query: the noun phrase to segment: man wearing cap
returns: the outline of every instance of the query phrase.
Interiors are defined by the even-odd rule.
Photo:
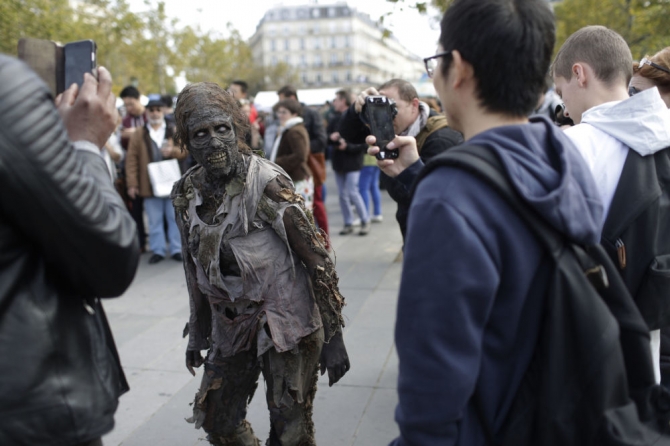
[[[188,154],[174,145],[172,137],[174,133],[174,124],[166,122],[164,115],[164,104],[159,100],[151,100],[147,106],[147,122],[141,131],[137,131],[132,135],[129,143],[126,161],[126,179],[129,196],[134,200],[137,196],[144,198],[144,204],[149,223],[149,246],[153,253],[149,260],[150,264],[158,263],[166,257],[166,238],[164,221],[167,221],[167,231],[170,255],[174,260],[182,261],[180,235],[175,220],[173,207],[169,196],[163,197],[154,197],[148,170],[149,163],[167,160],[175,158],[179,160],[184,158]]]

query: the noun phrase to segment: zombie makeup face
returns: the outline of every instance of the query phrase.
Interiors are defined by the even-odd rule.
[[[206,171],[210,177],[227,177],[234,173],[234,168],[242,158],[237,144],[236,131],[232,117],[224,112],[218,107],[206,106],[195,111],[188,119],[189,151],[194,158]]]

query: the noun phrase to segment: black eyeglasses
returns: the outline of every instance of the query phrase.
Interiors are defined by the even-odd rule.
[[[433,78],[438,63],[437,59],[441,57],[451,57],[451,51],[447,51],[440,53],[423,59],[426,71],[429,78]]]
[[[644,90],[641,90],[635,87],[631,86],[628,89],[629,96],[631,97],[639,93]]]
[[[639,61],[637,69],[640,69],[642,66],[647,65],[662,71],[666,73],[670,74],[670,69],[655,63],[650,60],[646,58],[644,58]]]

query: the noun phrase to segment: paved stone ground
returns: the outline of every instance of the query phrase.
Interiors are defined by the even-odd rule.
[[[340,289],[347,301],[344,314],[347,326],[344,334],[352,368],[340,382],[329,389],[326,376],[321,377],[315,402],[314,417],[318,446],[365,445],[386,445],[399,433],[392,417],[396,403],[397,358],[392,341],[401,265],[395,261],[401,249],[401,236],[394,217],[396,205],[382,190],[384,223],[372,225],[372,232],[366,238],[356,235],[338,236],[342,224],[333,172],[329,176],[326,201],[340,280]],[[116,428],[103,438],[105,446],[178,446],[207,445],[204,431],[195,429],[183,420],[191,415],[190,404],[199,385],[202,369],[193,378],[184,366],[185,340],[181,336],[190,311],[182,266],[171,259],[155,265],[147,265],[149,254],[144,254],[134,283],[121,298],[106,301],[105,305],[131,388],[130,392],[122,396],[116,416]],[[264,396],[264,383],[261,375],[259,387],[249,407],[248,417],[258,437],[264,442],[269,432],[269,419]]]

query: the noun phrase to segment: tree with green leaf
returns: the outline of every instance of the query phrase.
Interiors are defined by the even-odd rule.
[[[652,54],[670,45],[670,0],[564,0],[555,4],[554,9],[556,18],[557,32],[556,50],[560,47],[571,34],[585,26],[594,25],[602,25],[614,30],[623,36],[628,43],[634,58],[640,58],[646,54]],[[425,13],[428,9],[426,2],[418,2],[414,0],[386,0],[397,5],[403,4]],[[430,5],[438,10],[440,15],[449,7],[454,0],[431,0]],[[383,18],[379,20],[383,23]]]
[[[573,33],[584,26],[593,25],[602,25],[612,29],[621,34],[629,45],[634,58],[639,58],[646,54],[652,54],[665,47],[670,46],[670,0],[565,0],[554,7],[557,21],[557,49]]]
[[[163,1],[155,3],[145,1],[147,8],[144,12],[131,12],[128,0],[80,0],[76,2],[65,0],[0,0],[0,52],[16,55],[18,40],[23,37],[46,39],[62,43],[87,39],[95,40],[97,46],[98,64],[107,67],[113,76],[113,91],[117,93],[127,84],[134,84],[144,93],[177,94],[175,78],[183,73],[189,82],[212,81],[224,86],[237,78],[249,81],[252,92],[276,87],[278,83],[290,83],[298,79],[295,71],[283,63],[269,68],[254,64],[249,46],[229,23],[227,30],[228,37],[191,27],[179,27],[178,20],[167,18]]]

